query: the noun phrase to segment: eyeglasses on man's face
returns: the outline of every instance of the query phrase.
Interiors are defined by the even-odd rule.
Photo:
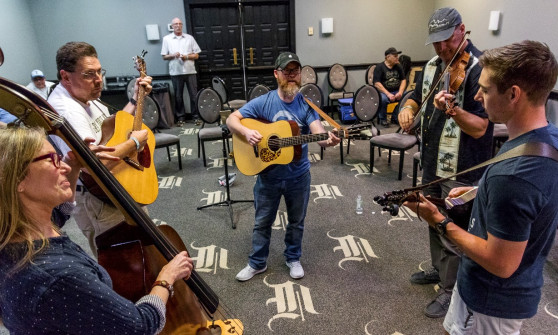
[[[82,78],[86,80],[93,80],[98,78],[99,77],[104,77],[106,73],[106,71],[105,69],[102,69],[98,70],[92,70],[81,72]]]
[[[300,68],[297,68],[293,69],[281,69],[277,71],[281,71],[285,76],[296,76],[300,74],[301,73],[301,69]]]
[[[44,155],[42,155],[33,159],[32,162],[35,162],[43,160],[48,159],[50,158],[52,163],[56,168],[60,168],[61,163],[60,163],[63,157],[63,156],[57,153],[53,152],[52,153],[48,153]]]

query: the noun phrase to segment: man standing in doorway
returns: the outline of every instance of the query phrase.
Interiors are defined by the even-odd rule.
[[[188,90],[192,116],[195,123],[198,123],[199,116],[196,108],[195,99],[197,92],[197,79],[195,66],[195,62],[199,57],[201,50],[194,38],[190,35],[182,32],[183,24],[179,17],[172,20],[173,33],[164,37],[161,52],[163,59],[169,61],[169,71],[174,89],[175,103],[175,117],[178,126],[182,126],[186,119],[186,115],[183,98],[183,91],[185,83]]]

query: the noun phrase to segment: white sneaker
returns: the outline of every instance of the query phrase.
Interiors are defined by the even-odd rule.
[[[290,276],[294,279],[299,279],[303,277],[304,277],[304,271],[300,261],[294,261],[292,262],[286,262],[286,264],[290,269]]]
[[[249,265],[248,265],[236,275],[236,279],[239,281],[246,281],[250,279],[256,275],[257,274],[265,272],[267,269],[267,265],[262,269],[258,270],[254,269]]]

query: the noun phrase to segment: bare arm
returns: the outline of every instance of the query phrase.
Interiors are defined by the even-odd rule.
[[[250,129],[242,125],[240,121],[244,118],[239,111],[235,111],[231,113],[227,119],[226,123],[230,131],[236,134],[241,135],[245,137],[249,144],[254,145],[260,142],[263,137],[257,130]]]
[[[454,119],[462,131],[474,138],[477,139],[483,136],[487,129],[489,123],[488,119],[477,116],[464,110],[460,106],[455,106],[452,112],[448,114]],[[434,104],[437,109],[445,111],[446,109],[446,101],[453,98],[453,95],[447,93],[447,92],[443,90],[436,94],[434,100]]]
[[[486,240],[471,234],[458,226],[451,221],[446,228],[446,236],[451,240],[469,257],[489,272],[496,276],[503,278],[509,278],[517,269],[522,259],[528,241],[515,242],[501,239],[496,237],[489,233]],[[426,220],[431,227],[435,228],[436,224],[444,219],[444,215],[440,213],[436,206],[429,201],[421,194],[421,199],[420,203],[414,202],[405,202],[404,205],[415,212],[419,212],[421,217]]]

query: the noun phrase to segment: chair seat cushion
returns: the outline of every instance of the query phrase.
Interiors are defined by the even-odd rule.
[[[398,150],[406,150],[414,146],[417,142],[417,138],[413,135],[397,133],[393,133],[389,134],[386,134],[373,137],[370,140],[371,145],[382,147],[387,149]]]
[[[178,136],[173,134],[161,133],[154,133],[155,143],[156,143],[156,147],[162,147],[178,143],[180,140]]]
[[[222,131],[221,127],[209,127],[207,128],[203,128],[199,130],[198,137],[202,140],[220,139],[222,136]]]
[[[235,110],[240,108],[246,104],[246,100],[242,100],[238,99],[239,100],[233,100],[228,102],[229,105],[231,109]]]

